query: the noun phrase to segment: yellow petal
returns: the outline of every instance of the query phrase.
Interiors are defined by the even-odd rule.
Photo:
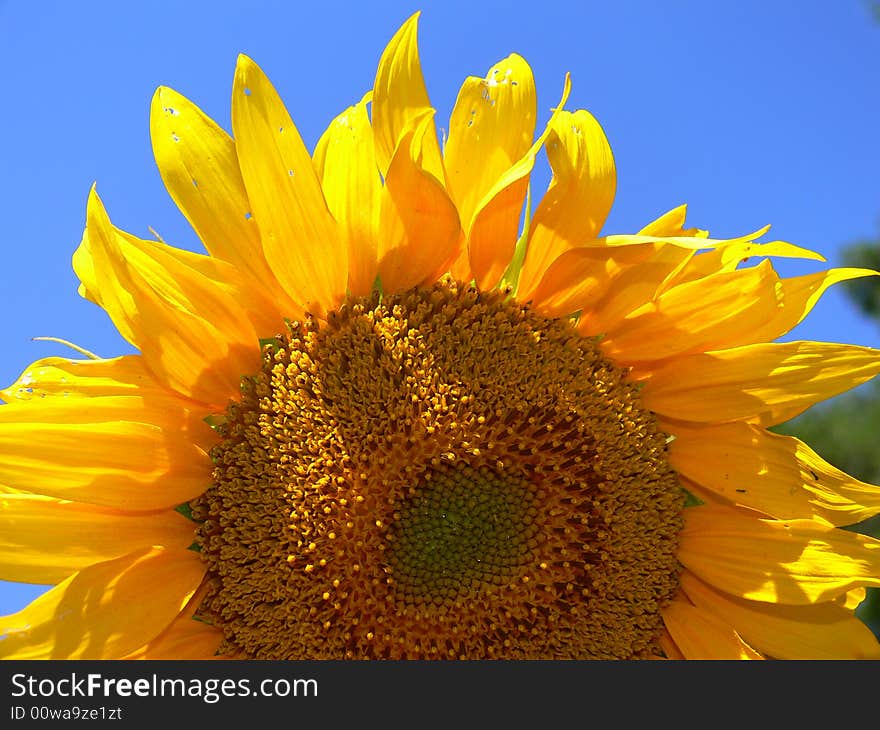
[[[858,606],[865,600],[867,593],[865,587],[859,587],[848,592],[844,595],[837,598],[835,603],[851,612],[855,611]]]
[[[146,644],[123,658],[127,660],[202,660],[218,658],[217,652],[223,637],[221,630],[193,617],[200,606],[207,592],[204,582],[180,613],[165,630]]]
[[[0,576],[3,580],[47,584],[58,583],[74,573],[92,564],[121,556],[140,548],[156,545],[186,549],[194,542],[194,523],[174,511],[143,514],[128,514],[109,509],[32,494],[0,494]]]
[[[842,606],[830,602],[806,606],[774,605],[741,599],[716,591],[685,570],[681,576],[681,584],[690,599],[697,607],[731,625],[753,646],[766,655],[777,659],[800,660],[825,660],[880,659],[880,644],[867,626]]]
[[[381,284],[384,292],[395,293],[428,281],[437,271],[449,266],[458,252],[461,230],[457,211],[444,188],[423,166],[420,151],[422,147],[421,139],[428,131],[430,114],[417,120],[402,139],[389,168],[381,198],[378,253]]]
[[[640,230],[638,235],[667,237],[690,236],[707,237],[709,232],[695,228],[685,229],[685,223],[687,208],[685,203],[666,212]]]
[[[29,365],[12,385],[0,390],[0,397],[9,402],[20,400],[40,400],[53,396],[87,396],[138,395],[142,397],[174,398],[173,394],[160,386],[147,368],[142,357],[135,355],[128,355],[109,359],[72,360],[60,357],[43,358]]]
[[[239,396],[240,375],[256,372],[260,364],[259,344],[254,328],[230,291],[186,264],[182,257],[163,244],[141,241],[119,235],[112,226],[96,193],[93,189],[89,197],[86,244],[93,263],[94,281],[84,281],[87,288],[100,293],[101,303],[123,336],[140,349],[149,369],[161,383],[179,393],[207,403],[225,406],[228,399]],[[211,260],[215,269],[232,268],[224,262]]]
[[[615,256],[617,251],[645,251],[645,256],[639,256],[628,265],[615,272],[603,296],[586,307],[579,324],[580,331],[586,335],[602,334],[613,330],[627,315],[653,300],[668,280],[674,276],[694,253],[691,249],[673,244],[653,243],[635,243],[629,246],[606,247],[610,255]],[[574,254],[570,251],[559,258],[563,260]]]
[[[664,628],[658,637],[657,641],[666,658],[670,660],[684,660],[685,658],[673,640],[668,631]]]
[[[319,140],[314,153],[314,161],[330,211],[339,223],[347,242],[348,260],[348,290],[354,297],[370,294],[377,272],[377,234],[380,196],[382,191],[382,183],[377,170],[371,125],[366,107],[371,97],[367,93],[358,104],[349,107],[334,119]]]
[[[660,366],[652,372],[642,392],[643,405],[651,410],[670,419],[711,423],[738,420],[751,420],[767,426],[783,422],[799,414],[815,403],[831,397],[865,382],[880,372],[880,351],[851,345],[803,341],[787,343],[766,343],[679,357]]]
[[[546,144],[547,153],[553,172],[551,183],[532,220],[529,241],[520,284],[524,292],[530,292],[537,285],[550,263],[567,250],[586,243],[598,236],[612,205],[616,187],[616,171],[611,149],[604,132],[593,116],[584,109],[573,112],[561,112],[551,123],[551,131]]]
[[[167,629],[148,644],[123,658],[127,660],[202,660],[215,658],[216,654],[223,639],[223,633],[220,629],[190,617],[179,617],[173,621]]]
[[[504,173],[526,154],[532,144],[537,114],[535,83],[531,69],[521,56],[512,54],[490,68],[485,78],[468,77],[462,86],[451,115],[449,133],[444,152],[444,158],[450,192],[456,204],[465,230],[469,230],[479,203]]]
[[[386,176],[399,147],[417,119],[424,119],[434,111],[429,100],[420,65],[417,42],[417,31],[419,12],[415,12],[399,29],[388,44],[380,58],[373,89],[372,118],[376,157],[381,173]],[[417,141],[420,146],[418,152],[424,170],[445,186],[445,174],[433,116],[429,116],[425,132]]]
[[[169,625],[199,586],[205,571],[205,565],[194,551],[155,547],[143,549],[115,559],[90,566],[70,577],[32,602],[18,613],[0,618],[0,659],[120,659],[153,639]]]
[[[721,245],[709,251],[700,253],[693,258],[676,279],[675,284],[683,283],[724,271],[733,271],[742,263],[750,258],[763,257],[796,258],[821,261],[825,260],[822,255],[805,248],[799,247],[785,241],[773,241],[760,244],[748,239],[744,239]]]
[[[680,534],[679,561],[706,583],[734,596],[763,602],[802,605],[828,601],[856,587],[880,586],[880,540],[833,527],[817,520],[794,519],[786,521],[754,518],[734,509],[712,505],[702,505],[685,510],[685,526]]]
[[[661,610],[665,626],[684,658],[690,660],[746,660],[763,658],[753,649],[744,643],[732,626],[711,613],[677,599]]]
[[[561,114],[571,88],[570,76],[566,74],[561,100],[553,112],[545,130],[535,141],[523,157],[511,166],[494,184],[477,205],[468,235],[468,250],[470,267],[479,287],[486,289],[496,285],[513,259],[519,234],[519,229],[523,205],[529,188],[529,178],[538,152],[552,131],[555,121]]]
[[[277,297],[270,282],[265,288],[263,283],[243,275],[231,264],[220,259],[195,253],[152,241],[142,240],[113,226],[116,235],[132,246],[147,251],[149,255],[160,256],[168,271],[183,270],[202,277],[237,304],[238,309],[248,320],[257,334],[268,336],[283,331],[285,319],[302,315],[302,309],[279,290]]]
[[[721,273],[670,288],[631,313],[617,325],[609,329],[602,343],[604,352],[617,361],[629,364],[645,360],[659,360],[670,357],[750,343],[755,332],[773,318],[781,305],[777,291],[778,278],[768,260],[756,267]]]
[[[169,194],[192,226],[211,255],[231,263],[262,299],[262,303],[278,323],[297,312],[295,307],[280,287],[264,257],[258,228],[253,217],[240,171],[234,142],[229,135],[190,101],[170,88],[160,87],[154,95],[151,108],[150,127],[154,157]]]
[[[242,176],[262,238],[265,257],[280,283],[292,298],[313,314],[320,315],[336,306],[345,295],[347,279],[347,249],[345,240],[328,209],[312,159],[277,92],[260,68],[248,56],[240,55],[236,68],[232,104],[232,124]]]
[[[548,317],[565,316],[584,309],[587,317],[610,290],[614,289],[617,279],[624,271],[641,263],[656,253],[656,244],[638,244],[626,247],[582,246],[565,252],[552,262],[530,297],[537,311]],[[649,271],[648,267],[641,267],[642,272]]]
[[[696,251],[702,249],[714,249],[724,246],[752,242],[766,233],[770,226],[766,226],[746,235],[729,239],[714,239],[707,236],[706,232],[698,229],[690,229],[668,235],[662,235],[655,233],[645,233],[645,229],[637,234],[611,234],[589,245],[623,246],[641,243],[649,243],[672,244]],[[654,222],[659,227],[664,228],[672,223],[677,216],[670,213],[671,219],[660,219]],[[649,224],[649,229],[655,227]]]
[[[217,437],[203,420],[208,411],[155,385],[140,366],[141,357],[126,357],[113,360],[67,361],[55,357],[34,363],[4,395],[11,392],[20,396],[0,409],[0,482],[14,489],[124,510],[155,510],[174,507],[200,494],[210,482],[212,465],[206,453]]]
[[[705,239],[707,232],[695,228],[684,229],[686,206],[682,205],[669,211],[647,225],[627,244],[627,238],[617,237],[617,245],[608,245],[609,236],[567,251],[551,263],[532,295],[537,309],[553,317],[581,310],[578,328],[586,337],[606,333],[627,315],[653,299],[664,287],[668,281],[676,276],[694,254],[694,245],[682,246],[681,240],[696,238]],[[606,256],[604,271],[596,269],[591,262]]]
[[[858,268],[838,268],[807,275],[781,279],[778,284],[780,304],[773,317],[762,326],[755,329],[744,344],[755,342],[769,342],[788,332],[804,319],[827,289],[836,283],[862,277],[879,275],[876,271]]]
[[[816,514],[837,526],[854,524],[880,512],[880,487],[862,482],[833,467],[798,439],[772,433],[751,424],[736,422],[693,429],[671,424],[667,427],[675,436],[669,447],[668,458],[671,465],[682,475],[732,502],[747,506],[778,518],[810,518]]]

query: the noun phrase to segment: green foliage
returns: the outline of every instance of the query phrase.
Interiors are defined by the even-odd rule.
[[[880,320],[880,277],[866,277],[847,282],[843,285],[847,294],[864,314]],[[880,272],[880,240],[866,240],[856,242],[845,247],[842,251],[842,261],[844,266],[871,269]]]

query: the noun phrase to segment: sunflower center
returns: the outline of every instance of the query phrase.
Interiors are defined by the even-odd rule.
[[[508,582],[530,559],[537,528],[534,522],[536,510],[531,489],[525,480],[498,476],[487,468],[427,472],[424,481],[402,503],[396,512],[389,533],[388,563],[403,600],[415,604],[422,602],[439,605],[461,598],[485,585],[498,585]]]
[[[211,590],[200,609],[201,616],[224,629],[224,653],[264,659],[415,658],[631,658],[655,654],[662,625],[660,610],[678,590],[677,548],[683,502],[677,477],[665,460],[666,441],[623,370],[604,358],[596,342],[580,337],[568,321],[542,318],[499,292],[482,293],[447,280],[385,299],[350,300],[324,322],[295,323],[264,350],[263,370],[243,381],[241,401],[230,405],[214,452],[214,482],[194,505],[202,556],[208,564]]]

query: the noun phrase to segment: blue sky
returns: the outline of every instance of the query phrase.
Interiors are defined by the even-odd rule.
[[[165,192],[152,157],[148,129],[150,99],[157,85],[168,85],[192,99],[228,130],[232,76],[238,52],[258,62],[281,93],[306,143],[312,147],[331,118],[370,88],[382,48],[400,24],[415,10],[422,9],[419,37],[424,73],[440,127],[445,124],[464,76],[479,75],[513,51],[531,63],[538,84],[539,126],[559,97],[566,70],[574,84],[567,108],[587,108],[600,120],[612,144],[618,169],[617,197],[605,231],[632,232],[671,207],[688,202],[690,223],[721,237],[739,235],[772,223],[771,236],[815,249],[837,266],[841,245],[880,234],[880,140],[876,129],[880,111],[880,28],[864,0],[741,0],[734,2],[619,0],[613,3],[547,0],[528,4],[478,1],[341,3],[255,2],[0,2],[0,52],[4,57],[6,101],[0,119],[2,298],[6,311],[0,343],[0,381],[6,386],[32,360],[69,351],[31,338],[46,335],[66,338],[106,357],[131,351],[99,308],[79,298],[70,259],[83,231],[87,191],[95,181],[114,223],[144,238],[153,227],[167,242],[201,251],[199,242]],[[857,313],[841,291],[832,290],[788,339],[831,340],[880,347],[880,328]],[[0,614],[16,611],[44,588],[0,583]],[[813,263],[780,265],[785,275],[817,270]],[[536,179],[546,185],[546,165]]]

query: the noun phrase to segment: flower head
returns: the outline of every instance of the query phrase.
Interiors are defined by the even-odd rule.
[[[878,641],[852,613],[868,586],[880,586],[880,541],[841,528],[880,512],[880,489],[836,470],[801,441],[767,429],[880,373],[880,352],[852,345],[777,340],[802,320],[829,285],[876,272],[849,268],[781,279],[772,257],[822,258],[784,241],[758,242],[768,229],[724,241],[686,225],[683,205],[625,236],[602,232],[617,187],[613,155],[602,128],[587,110],[565,111],[569,79],[547,123],[539,129],[534,80],[526,60],[513,54],[462,86],[442,145],[421,73],[413,15],[382,53],[373,89],[332,121],[311,155],[269,80],[251,58],[239,57],[233,88],[231,137],[178,92],[160,87],[152,101],[151,134],[158,167],[169,192],[210,253],[204,256],[135,237],[113,226],[95,190],[89,196],[85,234],[73,260],[83,295],[103,308],[139,354],[108,359],[44,358],[0,394],[0,465],[3,578],[58,585],[1,624],[0,656],[27,658],[651,658],[880,658]],[[543,147],[554,177],[532,211],[529,176]]]

